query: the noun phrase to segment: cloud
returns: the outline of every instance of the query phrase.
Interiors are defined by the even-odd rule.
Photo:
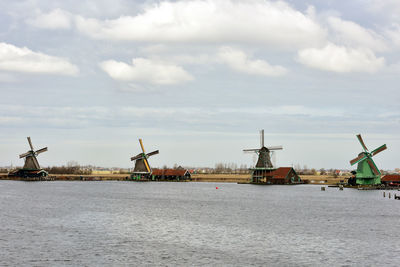
[[[71,14],[70,13],[60,9],[55,9],[48,13],[43,13],[39,10],[37,13],[36,17],[28,19],[25,21],[29,24],[39,28],[50,29],[67,29],[71,28],[72,24],[72,20],[73,18]]]
[[[159,85],[165,85],[176,84],[193,80],[193,77],[180,66],[159,61],[143,58],[134,58],[131,65],[113,60],[102,61],[99,66],[112,78],[119,81],[135,81]]]
[[[394,24],[389,28],[385,30],[385,33],[386,35],[392,42],[396,47],[398,49],[400,46],[400,24],[396,24],[398,23]]]
[[[243,116],[249,124],[248,118],[261,117],[267,116],[271,118],[293,117],[300,118],[338,117],[342,118],[345,112],[339,109],[310,107],[299,105],[280,105],[268,107],[247,107],[205,108],[189,106],[171,107],[162,107],[154,106],[150,107],[128,106],[109,107],[103,106],[71,107],[73,106],[44,106],[2,105],[0,108],[0,126],[20,126],[44,124],[48,127],[72,127],[87,128],[95,125],[106,126],[122,126],[138,124],[145,124],[149,121],[165,121],[164,126],[167,126],[171,122],[183,122],[191,124],[200,123],[205,124],[221,122],[230,117],[238,118]],[[63,121],[68,124],[62,124]]]
[[[349,48],[332,44],[329,44],[320,49],[318,48],[311,48],[298,51],[298,61],[303,64],[309,67],[329,71],[342,73],[349,72],[364,72],[373,73],[385,66],[385,60],[381,57],[377,58],[371,50],[364,48]]]
[[[283,75],[287,72],[285,68],[281,66],[272,66],[267,62],[263,60],[255,59],[250,59],[243,51],[229,47],[221,47],[218,53],[218,58],[224,63],[234,70],[240,72],[254,75],[273,76],[279,76]]]
[[[76,24],[79,31],[93,38],[99,39],[126,40],[148,42],[204,42],[208,43],[223,42],[258,43],[284,46],[289,49],[296,47],[303,47],[308,45],[322,42],[325,37],[325,31],[309,16],[294,9],[287,3],[280,1],[236,1],[232,0],[210,1],[193,0],[191,1],[163,2],[149,6],[141,13],[135,16],[124,16],[114,19],[101,20],[79,16],[76,19]]]
[[[79,72],[78,67],[70,63],[67,59],[48,55],[39,52],[35,52],[25,47],[21,48],[17,47],[13,45],[1,42],[0,45],[0,70],[13,71],[19,72],[34,73],[50,74],[71,75],[75,75]]]
[[[333,30],[336,38],[338,42],[344,45],[365,47],[371,49],[375,51],[384,51],[388,48],[385,43],[384,38],[372,30],[363,27],[351,21],[343,20],[337,17],[329,17],[328,22],[330,26]]]
[[[400,21],[399,15],[400,11],[400,2],[397,0],[384,0],[386,1],[378,0],[367,0],[368,3],[367,8],[371,13],[376,13],[384,16],[382,17],[393,21]],[[365,4],[365,0],[358,0],[362,3],[360,4]]]

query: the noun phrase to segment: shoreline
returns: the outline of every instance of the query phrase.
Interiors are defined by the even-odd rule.
[[[44,180],[51,181],[133,181],[129,178],[131,174],[106,174],[100,175],[96,174],[86,175],[62,174],[53,175],[51,174]],[[250,174],[192,174],[191,181],[180,181],[183,182],[214,182],[231,183],[250,184],[250,180],[251,176]],[[335,185],[346,178],[342,177],[336,178],[332,176],[318,175],[312,176],[308,176],[300,175],[301,179],[308,184],[325,185]],[[0,180],[16,180],[23,181],[27,179],[17,177],[8,177],[6,173],[0,173]],[[180,182],[178,181],[170,181],[173,182]]]

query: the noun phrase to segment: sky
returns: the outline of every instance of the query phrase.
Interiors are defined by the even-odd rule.
[[[64,165],[70,161],[106,167],[133,167],[130,157],[140,153],[138,138],[142,138],[146,151],[160,150],[160,154],[149,158],[152,166],[175,165],[199,167],[206,166],[212,167],[221,162],[251,165],[255,164],[255,155],[242,153],[243,149],[260,147],[259,130],[265,129],[265,145],[282,145],[284,150],[276,152],[277,166],[305,165],[309,168],[330,168],[351,169],[349,162],[362,151],[355,135],[360,133],[370,151],[386,142],[388,149],[373,158],[380,169],[399,168],[400,134],[400,53],[400,0],[307,1],[227,0],[213,1],[193,0],[179,1],[79,0],[0,0],[0,166],[24,164],[18,155],[28,150],[27,136],[31,137],[36,150],[48,145],[49,151],[38,155],[42,166]]]

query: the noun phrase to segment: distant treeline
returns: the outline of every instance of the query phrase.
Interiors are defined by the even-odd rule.
[[[249,173],[249,170],[246,164],[245,166],[244,164],[239,166],[235,163],[217,163],[216,165],[215,163],[215,168],[209,170],[210,173],[221,174],[231,173],[234,174],[245,174]]]
[[[52,166],[54,167],[43,168],[50,174],[69,174],[84,175],[88,175],[92,174],[92,170],[90,169],[84,169],[79,166],[62,166],[60,167],[56,166]]]

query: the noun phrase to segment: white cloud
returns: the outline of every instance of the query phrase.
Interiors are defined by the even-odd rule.
[[[284,74],[287,72],[285,68],[281,66],[273,66],[264,60],[254,59],[249,58],[243,51],[229,47],[221,47],[218,54],[218,58],[224,63],[234,70],[239,72],[256,75],[271,76],[279,76]]]
[[[70,13],[60,9],[55,9],[48,13],[43,13],[39,10],[34,18],[27,19],[26,22],[29,24],[39,28],[52,29],[67,29],[71,28],[72,22],[72,16]]]
[[[302,50],[298,52],[298,61],[307,66],[318,69],[342,73],[349,72],[366,72],[373,73],[385,66],[385,60],[381,57],[377,58],[371,50],[364,48],[349,48],[332,44],[329,44],[321,49],[317,48],[311,48]]]
[[[134,58],[131,65],[113,60],[104,61],[100,63],[100,67],[111,77],[116,80],[123,81],[135,81],[148,83],[161,85],[176,84],[193,80],[193,77],[180,66],[160,61],[142,58]]]
[[[35,52],[25,47],[21,48],[15,46],[10,44],[4,43],[0,43],[0,70],[33,73],[53,74],[68,75],[75,75],[79,72],[78,67],[72,64],[66,59],[58,57],[47,55],[39,52]]]
[[[79,16],[76,20],[77,28],[83,33],[97,39],[128,40],[150,42],[225,42],[258,43],[285,46],[285,48],[302,47],[312,44],[321,43],[325,37],[325,31],[309,16],[294,9],[286,3],[281,1],[245,1],[223,0],[219,1],[203,0],[190,0],[192,1],[163,2],[149,6],[141,13],[135,16],[122,16],[115,19],[101,20]]]
[[[371,29],[367,29],[351,21],[343,20],[337,17],[329,17],[328,22],[330,26],[334,31],[338,43],[345,45],[352,46],[359,46],[368,48],[377,51],[384,51],[388,48],[382,36],[379,35]]]

